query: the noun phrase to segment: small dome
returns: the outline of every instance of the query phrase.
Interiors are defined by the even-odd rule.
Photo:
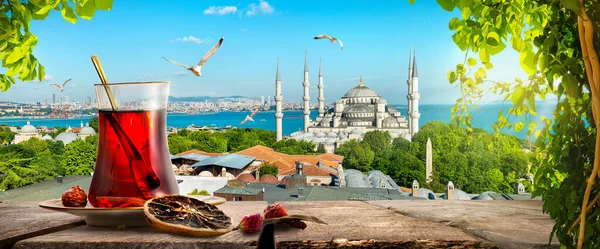
[[[44,135],[41,139],[42,140],[53,140],[53,138],[49,135],[48,134]]]
[[[489,195],[493,194],[497,194],[496,192],[490,191],[486,191],[482,193],[478,196],[473,199],[476,200],[495,200]]]
[[[254,182],[256,180],[254,176],[248,173],[244,173],[240,175],[239,175],[237,179],[242,182]]]
[[[291,137],[295,137],[299,136],[303,134],[303,132],[299,131],[295,132],[294,132],[290,134]]]
[[[361,130],[357,129],[353,129],[351,132],[351,134],[362,134],[363,132]]]
[[[234,180],[235,178],[236,177],[232,174],[228,172],[227,171],[225,178],[226,176],[227,180]]]
[[[202,171],[202,172],[198,174],[198,176],[203,177],[214,177],[214,175],[209,171]]]
[[[339,139],[346,139],[347,138],[347,134],[343,133],[340,133],[338,136]]]
[[[335,138],[327,138],[325,141],[326,144],[332,144],[336,142],[338,140]]]
[[[398,125],[398,123],[395,118],[391,117],[388,117],[383,120],[383,125],[386,126],[391,126]]]
[[[353,104],[351,105],[342,112],[346,113],[372,113],[373,111],[372,107],[366,104]]]
[[[20,129],[19,132],[20,133],[36,133],[39,131],[34,126],[30,124],[30,121],[27,121],[27,124]]]
[[[328,132],[327,135],[327,137],[331,138],[335,138],[338,137],[338,134],[334,132]]]
[[[279,182],[276,177],[270,174],[265,174],[259,178],[259,182],[264,183],[279,184]]]
[[[347,98],[366,97],[378,97],[378,93],[377,95],[374,91],[367,87],[363,86],[358,86],[351,89],[345,94],[343,98]]]
[[[385,99],[381,98],[379,98],[376,103],[381,104],[387,104],[387,101]]]
[[[86,123],[86,127],[82,128],[79,133],[81,135],[92,135],[96,134],[96,132],[93,128],[89,126],[89,123]]]
[[[66,145],[71,142],[79,138],[76,134],[70,131],[66,131],[61,133],[55,138],[55,141],[62,141],[64,145]]]
[[[326,138],[322,137],[318,138],[316,138],[312,140],[312,143],[316,144],[320,143],[324,143],[326,140]]]
[[[326,134],[323,132],[317,132],[315,136],[318,138],[322,138],[326,137]]]
[[[329,127],[330,125],[331,119],[332,121],[331,117],[325,117],[320,121],[320,125],[322,126],[326,126]]]

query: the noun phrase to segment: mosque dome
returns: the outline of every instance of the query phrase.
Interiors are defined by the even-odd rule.
[[[347,138],[347,134],[341,132],[340,134],[339,132],[338,138],[341,139],[346,139]]]
[[[209,171],[206,170],[201,172],[198,175],[198,176],[203,177],[214,177],[214,175]]]
[[[322,138],[326,137],[326,134],[323,132],[317,132],[315,136],[318,138]]]
[[[381,98],[377,100],[377,103],[380,104],[387,104],[387,101],[385,99]]]
[[[335,138],[327,138],[325,141],[325,143],[330,144],[332,144],[336,142],[338,140]]]
[[[277,177],[276,177],[271,174],[265,174],[259,178],[259,182],[264,183],[279,184]]]
[[[326,141],[326,138],[323,137],[319,137],[312,140],[313,145],[314,144],[323,143]]]
[[[335,138],[338,137],[338,134],[334,132],[328,132],[327,135],[327,137],[331,138]]]
[[[359,129],[353,129],[351,132],[351,134],[362,134],[363,132]]]
[[[497,193],[492,191],[485,191],[478,196],[473,199],[476,200],[494,200],[491,196],[491,195],[496,194],[497,196]]]
[[[53,138],[49,135],[48,134],[44,135],[41,139],[42,140],[53,140]]]
[[[343,98],[351,98],[370,97],[379,97],[379,96],[376,92],[369,88],[363,85],[362,86],[362,81],[358,86],[351,89],[345,94]]]
[[[301,135],[304,133],[301,131],[297,131],[290,134],[291,137],[296,137]]]
[[[60,133],[55,139],[55,141],[62,141],[64,145],[66,145],[71,142],[79,138],[76,134],[72,132],[70,126],[67,130],[67,131]]]
[[[343,111],[345,113],[372,113],[373,111],[372,107],[366,104],[352,104]]]
[[[396,122],[395,118],[391,117],[388,117],[383,120],[383,126],[388,127],[394,127],[399,125],[397,121]]]
[[[254,176],[248,173],[244,173],[239,176],[238,175],[238,180],[242,182],[254,182],[256,180]]]
[[[96,134],[96,132],[93,128],[89,126],[89,123],[86,123],[86,127],[82,128],[79,133],[81,135],[92,135]]]
[[[30,124],[30,121],[27,121],[27,124],[20,129],[19,132],[20,133],[36,133],[39,131],[34,126]]]

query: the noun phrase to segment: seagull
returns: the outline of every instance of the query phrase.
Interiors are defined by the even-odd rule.
[[[192,72],[194,75],[202,77],[201,69],[202,67],[208,60],[217,50],[221,45],[224,39],[223,35],[220,40],[205,54],[198,64],[199,65],[189,67],[185,65],[168,59],[164,57],[161,57],[170,63],[181,66]]]
[[[63,83],[61,85],[55,84],[49,84],[52,86],[58,87],[61,91],[62,93],[64,90],[64,86],[70,81],[72,80],[70,79],[67,80]]]
[[[239,124],[242,125],[249,121],[255,122],[254,121],[252,117],[260,111],[261,107],[258,107],[258,108],[254,110],[251,114],[246,116],[244,120]]]
[[[339,41],[341,50],[343,50],[343,45],[342,41],[337,38],[333,37],[330,36],[326,34],[321,34],[323,35],[319,35],[313,38],[316,40],[320,39],[324,39],[326,38],[330,40],[331,42],[332,43],[336,43],[334,42]]]

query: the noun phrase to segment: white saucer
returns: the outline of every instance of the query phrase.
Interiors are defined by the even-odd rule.
[[[67,207],[63,206],[61,199],[56,199],[44,201],[39,203],[40,207],[51,210],[68,213],[79,216],[84,217],[87,225],[105,227],[117,227],[121,226],[130,227],[145,227],[150,225],[145,220],[143,211],[143,207],[111,208],[94,208],[89,204],[85,207]],[[189,196],[213,205],[218,205],[227,202],[225,198],[213,196]]]

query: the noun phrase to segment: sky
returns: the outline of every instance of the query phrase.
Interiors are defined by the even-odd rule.
[[[391,104],[406,104],[408,64],[410,46],[416,50],[419,78],[420,104],[452,104],[460,94],[457,88],[447,82],[446,74],[464,59],[464,53],[453,43],[448,25],[449,20],[460,13],[445,11],[432,0],[418,0],[412,5],[405,1],[330,0],[326,1],[312,0],[295,1],[283,0],[200,0],[196,1],[128,0],[114,2],[112,11],[97,11],[91,21],[81,19],[74,25],[64,20],[58,11],[54,11],[43,21],[32,21],[32,32],[40,38],[33,53],[46,68],[47,77],[42,83],[18,83],[6,92],[0,92],[0,101],[36,102],[51,101],[53,93],[74,100],[86,100],[88,96],[95,98],[93,85],[100,82],[89,57],[94,54],[100,57],[109,82],[154,81],[170,80],[170,95],[178,97],[193,96],[220,96],[241,95],[251,97],[274,96],[277,58],[281,60],[282,93],[284,101],[301,102],[305,50],[308,52],[310,92],[311,103],[317,102],[319,59],[323,60],[324,89],[325,101],[331,103],[357,84],[361,74],[364,85],[374,90]],[[489,78],[495,80],[512,80],[516,77],[524,77],[517,55],[509,46],[504,52],[491,58],[495,68],[488,72]],[[196,64],[221,36],[226,37],[221,47],[202,69],[203,77],[194,76],[183,68],[166,62],[163,57],[188,65]],[[313,37],[325,33],[343,40],[344,50],[326,40],[314,40]],[[48,84],[62,82],[72,77],[63,93]],[[487,96],[483,103],[497,101],[500,96]]]

